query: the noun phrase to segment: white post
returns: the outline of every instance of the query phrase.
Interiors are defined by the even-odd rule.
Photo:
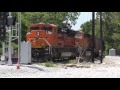
[[[4,57],[5,53],[5,42],[2,42],[2,54]]]
[[[8,65],[12,65],[11,54],[11,26],[8,27],[9,35],[9,48],[8,46],[9,54]],[[9,16],[11,16],[11,12],[9,12]]]
[[[21,12],[18,12],[18,64],[20,64],[20,57],[21,45]]]

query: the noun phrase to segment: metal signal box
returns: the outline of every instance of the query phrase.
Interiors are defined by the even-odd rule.
[[[31,44],[27,42],[21,42],[21,48],[20,61],[21,64],[31,64]]]

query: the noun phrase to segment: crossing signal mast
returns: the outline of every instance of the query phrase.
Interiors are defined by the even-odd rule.
[[[0,12],[0,39],[2,42],[2,48],[3,50],[2,55],[5,56],[5,45],[6,47],[5,43],[6,39],[5,41],[6,37],[6,34],[8,31],[9,35],[9,39],[8,43],[9,41],[8,50],[8,56],[9,54],[8,59],[8,65],[12,65],[11,54],[11,48],[12,44],[11,46],[12,41],[16,40],[17,38],[18,40],[18,63],[20,59],[20,49],[21,35],[21,12],[19,12],[17,13],[17,17],[11,15],[11,12]],[[17,23],[16,21],[17,18]]]
[[[0,39],[2,42],[2,52],[1,61],[4,60],[5,60],[5,45],[6,31],[6,26],[7,20],[8,12],[0,12]]]

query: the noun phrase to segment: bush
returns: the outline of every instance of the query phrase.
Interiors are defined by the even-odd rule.
[[[72,64],[76,64],[76,60],[69,60],[69,62],[67,63]]]
[[[54,67],[55,66],[53,62],[54,61],[47,61],[46,63],[45,61],[45,66],[48,67]]]

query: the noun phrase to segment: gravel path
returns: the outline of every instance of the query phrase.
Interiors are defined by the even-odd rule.
[[[22,65],[21,64],[20,69],[16,69],[16,65],[10,66],[4,65],[0,65],[0,78],[119,78],[120,76],[120,57],[114,57],[106,56],[104,59],[103,64],[99,64],[99,61],[96,61],[95,64],[90,63],[86,63],[92,67],[88,68],[84,68],[68,67],[66,70],[65,67],[47,67],[34,64],[32,65]]]

